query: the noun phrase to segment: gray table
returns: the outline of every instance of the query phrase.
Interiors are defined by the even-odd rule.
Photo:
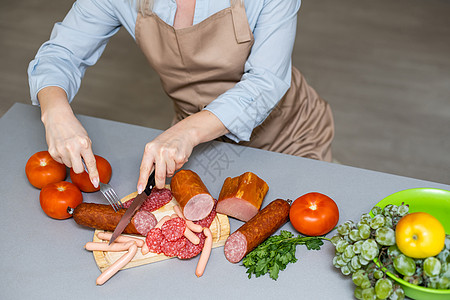
[[[93,237],[93,230],[80,227],[72,220],[55,220],[48,217],[42,212],[39,202],[39,191],[28,183],[24,170],[27,159],[35,152],[47,149],[39,108],[17,103],[0,119],[0,166],[1,178],[0,225],[2,229],[0,264],[0,299],[152,299],[193,298],[238,299],[274,299],[279,296],[288,299],[352,299],[354,284],[331,265],[334,249],[328,242],[323,246],[321,251],[308,251],[302,246],[297,247],[297,263],[289,265],[276,282],[267,276],[248,279],[243,266],[229,263],[224,256],[222,247],[214,249],[203,277],[197,278],[194,273],[198,257],[188,261],[172,259],[122,271],[117,274],[103,286],[96,286],[95,281],[100,272],[95,263],[92,253],[83,249],[83,245]],[[326,194],[335,200],[340,210],[340,222],[350,219],[356,219],[384,197],[401,190],[420,187],[440,188],[450,190],[450,186],[377,172],[221,143],[215,142],[197,147],[185,168],[192,169],[200,175],[212,194],[217,197],[224,179],[229,176],[236,176],[248,171],[256,173],[268,183],[270,188],[263,205],[277,198],[294,199],[308,192],[317,191]],[[80,120],[88,131],[93,142],[94,152],[108,159],[113,168],[111,183],[121,197],[135,191],[139,167],[145,143],[158,135],[160,131],[152,129],[79,115]],[[84,194],[84,202],[105,202],[99,193]],[[235,230],[243,223],[230,219],[231,231]],[[289,222],[282,229],[294,231]]]

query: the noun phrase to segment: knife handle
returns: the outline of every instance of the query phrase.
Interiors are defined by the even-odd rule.
[[[153,170],[150,175],[147,182],[146,189],[145,187],[144,191],[147,196],[149,196],[152,190],[155,185],[155,170]]]

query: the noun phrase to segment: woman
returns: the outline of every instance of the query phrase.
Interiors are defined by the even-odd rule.
[[[331,142],[334,132],[332,115],[329,107],[306,82],[298,70],[291,66],[291,55],[295,37],[297,16],[301,0],[249,0],[245,1],[235,0],[158,0],[138,0],[137,6],[128,1],[106,0],[78,0],[61,23],[55,24],[50,40],[41,47],[28,69],[32,103],[40,106],[50,154],[58,161],[63,163],[78,173],[83,171],[82,157],[86,164],[92,182],[96,187],[99,180],[88,134],[73,114],[69,104],[78,90],[85,69],[97,61],[104,49],[109,38],[123,26],[134,38],[151,65],[160,76],[165,91],[174,102],[175,114],[174,125],[145,145],[137,188],[139,193],[143,190],[150,172],[155,168],[156,187],[163,188],[166,177],[171,177],[187,160],[196,145],[219,138],[223,140],[258,148],[327,161],[331,161]]]

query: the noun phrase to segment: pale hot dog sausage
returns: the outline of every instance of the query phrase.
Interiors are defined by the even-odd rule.
[[[131,246],[129,248],[127,253],[126,253],[122,256],[114,263],[109,267],[97,278],[96,283],[97,285],[101,285],[103,284],[108,280],[122,268],[129,263],[136,254],[137,252],[137,245],[133,242]]]
[[[211,251],[213,242],[212,238],[212,234],[209,228],[204,228],[204,230],[203,231],[206,237],[204,246],[203,247],[201,255],[199,260],[197,266],[195,273],[197,277],[201,277],[203,274],[210,256]]]
[[[114,242],[115,243],[125,243],[131,241],[137,242],[136,243],[138,247],[143,247],[145,243],[145,241],[141,239],[127,236],[119,235]],[[100,239],[109,241],[111,239],[112,235],[112,233],[106,232],[98,232],[96,236]]]
[[[184,235],[189,241],[196,245],[198,245],[200,242],[200,238],[195,234],[186,226],[185,230]]]
[[[108,243],[100,242],[90,242],[86,243],[85,248],[86,250],[93,251],[110,251],[115,252],[126,251],[133,244],[137,244],[133,241],[128,241],[130,242],[122,243],[112,243],[110,246]]]
[[[161,229],[162,225],[167,221],[171,219],[170,216],[165,216],[159,220],[155,227],[156,228],[157,228]]]

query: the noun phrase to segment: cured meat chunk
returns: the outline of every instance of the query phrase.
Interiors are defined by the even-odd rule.
[[[243,225],[228,237],[224,247],[225,256],[231,263],[236,263],[242,260],[242,258],[259,245],[283,225],[289,218],[290,204],[286,201],[281,199],[277,199],[268,204],[265,208],[258,212],[256,216]]]
[[[230,177],[226,178],[222,187],[219,197],[216,210],[218,212],[240,220],[246,222],[257,214],[261,206],[263,200],[267,193],[269,188],[266,182],[260,178],[255,173],[247,172],[239,176],[232,178]]]
[[[214,200],[206,187],[198,175],[194,172],[190,170],[180,170],[172,177],[171,186],[172,193],[181,208],[185,218],[192,221],[201,220],[209,215],[214,205]]]

